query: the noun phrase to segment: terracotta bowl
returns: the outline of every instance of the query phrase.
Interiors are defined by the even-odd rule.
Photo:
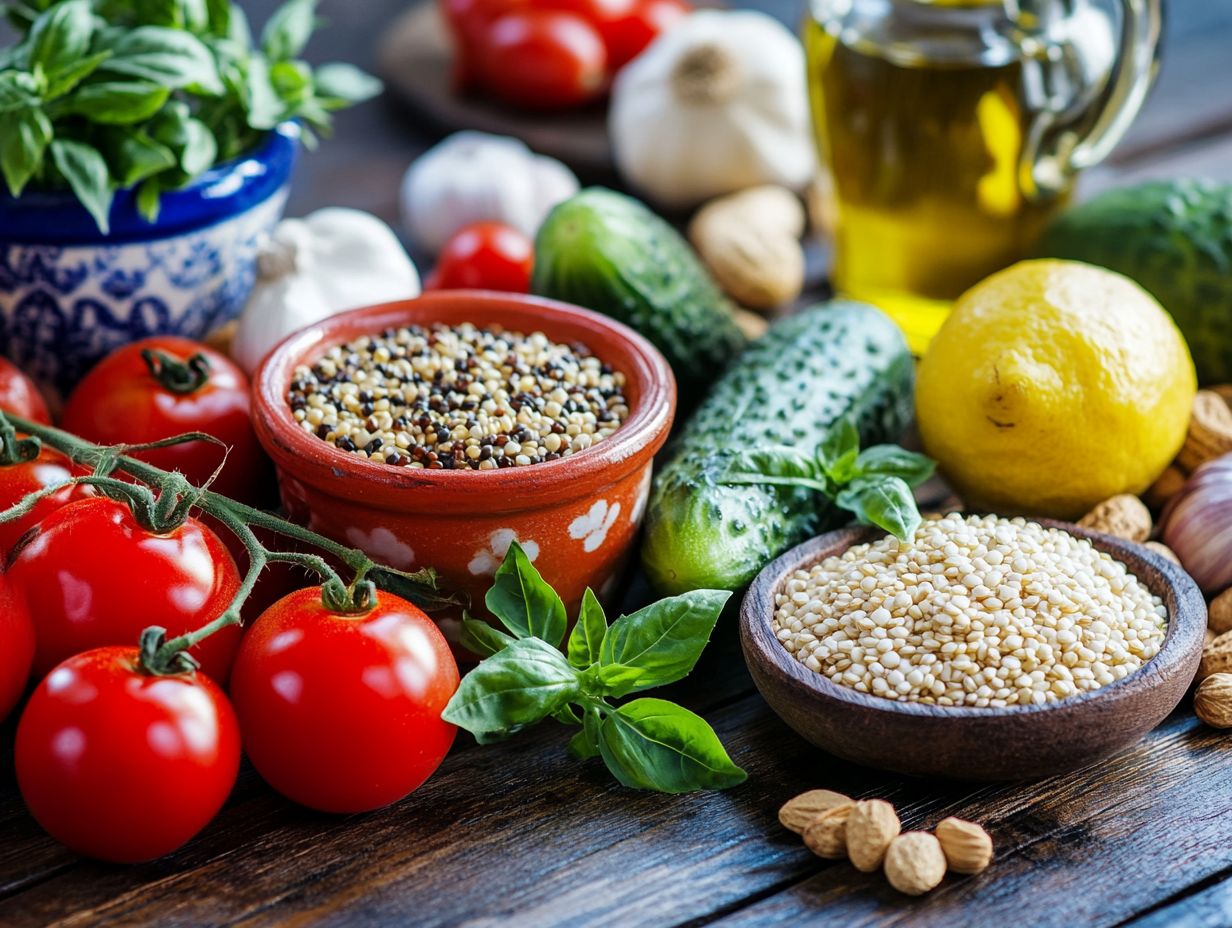
[[[1110,685],[1041,707],[949,708],[884,699],[844,687],[805,667],[783,648],[771,631],[775,594],[791,574],[884,534],[868,527],[844,529],[818,537],[783,554],[758,575],[742,603],[740,628],[743,651],[756,685],[772,709],[806,740],[830,753],[861,764],[907,774],[974,780],[1034,779],[1085,766],[1130,745],[1165,718],[1181,700],[1195,675],[1203,644],[1207,608],[1197,586],[1181,569],[1141,546],[1064,523],[1041,519],[1040,524],[1067,530],[1124,563],[1168,607],[1169,625],[1161,651],[1138,671]]]
[[[665,359],[646,339],[611,319],[577,307],[522,295],[474,291],[449,291],[343,313],[294,334],[277,346],[258,370],[254,383],[254,422],[257,436],[277,466],[282,501],[290,517],[332,538],[363,549],[380,562],[402,569],[435,568],[446,585],[469,594],[479,614],[493,575],[512,539],[518,540],[546,579],[559,591],[573,617],[586,587],[606,595],[619,576],[635,537],[649,495],[652,459],[668,436],[675,408],[675,381]],[[409,469],[375,462],[349,454],[303,430],[294,421],[286,397],[295,367],[315,362],[331,346],[392,327],[432,323],[494,325],[525,333],[540,331],[556,342],[584,344],[599,358],[625,374],[630,416],[613,435],[574,455],[528,466],[486,471]],[[456,626],[447,619],[441,623],[448,633]]]

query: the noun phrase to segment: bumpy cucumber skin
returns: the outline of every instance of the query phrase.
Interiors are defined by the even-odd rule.
[[[914,363],[899,328],[876,308],[847,300],[818,305],[776,324],[727,370],[676,440],[669,461],[656,476],[649,504],[642,560],[652,584],[664,595],[702,588],[740,590],[774,557],[810,536],[849,521],[850,516],[832,507],[815,492],[791,488],[720,484],[735,454],[744,448],[783,445],[812,450],[821,443],[830,427],[848,413],[855,415],[863,446],[897,439],[912,417]]]
[[[705,388],[747,343],[734,321],[729,304],[682,237],[672,227],[635,199],[604,188],[588,188],[553,208],[536,236],[532,293],[576,304],[611,316],[645,335],[665,356],[672,367],[685,405],[701,396]]]
[[[1133,279],[1154,296],[1173,317],[1189,345],[1201,384],[1232,382],[1232,185],[1189,179],[1145,183],[1108,192],[1062,213],[1047,229],[1036,251],[1041,256],[1073,259],[1106,267]]]

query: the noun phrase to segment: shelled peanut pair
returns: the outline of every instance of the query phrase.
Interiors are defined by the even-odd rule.
[[[826,859],[848,858],[858,870],[870,873],[883,868],[887,879],[896,890],[908,895],[922,895],[939,885],[948,869],[961,874],[977,874],[989,865],[993,857],[993,840],[979,824],[952,817],[942,820],[932,833],[921,831],[902,832],[900,821],[893,806],[884,800],[856,800],[831,790],[815,789],[791,798],[779,811],[780,822],[790,830],[801,835],[806,846],[814,853]]]

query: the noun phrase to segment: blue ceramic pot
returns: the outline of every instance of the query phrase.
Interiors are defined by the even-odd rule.
[[[158,221],[148,224],[136,210],[134,190],[118,191],[110,215],[110,234],[101,234],[90,216],[70,194],[28,192],[18,199],[0,195],[0,351],[38,381],[63,394],[94,364],[117,347],[148,336],[170,334],[199,339],[239,313],[254,283],[257,246],[281,216],[298,147],[298,127],[286,123],[270,133],[252,153],[212,168],[185,188],[164,194]]]

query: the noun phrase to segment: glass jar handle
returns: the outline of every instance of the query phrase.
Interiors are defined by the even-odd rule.
[[[1141,108],[1152,85],[1158,66],[1158,48],[1163,26],[1162,0],[1122,0],[1123,13],[1120,43],[1111,87],[1103,107],[1088,132],[1083,135],[1073,132],[1062,133],[1051,155],[1037,161],[1032,172],[1038,193],[1051,194],[1063,191],[1077,173],[1104,160],[1124,135]]]

